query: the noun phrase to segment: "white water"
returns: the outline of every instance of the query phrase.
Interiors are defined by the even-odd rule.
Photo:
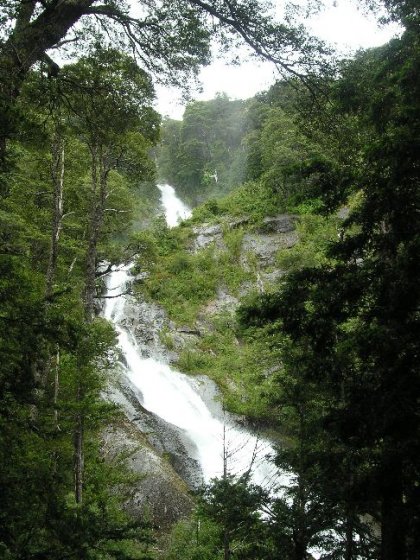
[[[131,312],[136,303],[133,297],[129,296],[107,298],[103,315],[115,324],[119,337],[119,343],[127,364],[126,375],[140,392],[142,397],[141,404],[148,410],[181,429],[193,445],[191,447],[196,450],[194,458],[199,462],[205,482],[222,475],[224,463],[223,455],[227,456],[227,468],[230,473],[242,474],[248,471],[252,465],[252,480],[270,489],[279,481],[276,469],[265,455],[274,453],[271,445],[236,425],[231,416],[224,413],[220,404],[209,407],[200,395],[199,383],[196,379],[174,370],[167,363],[163,352],[154,349],[154,355],[143,356],[141,345],[137,342],[131,329],[123,323],[129,308]],[[169,226],[175,225],[180,218],[189,216],[190,210],[176,197],[174,189],[168,185],[160,185],[162,203]],[[108,295],[114,296],[125,291],[130,282],[130,265],[116,270],[109,275],[107,283]]]
[[[182,202],[176,195],[174,188],[167,184],[156,185],[161,193],[161,201],[164,211],[167,223],[169,227],[175,227],[182,220],[189,218],[191,214],[191,209]]]

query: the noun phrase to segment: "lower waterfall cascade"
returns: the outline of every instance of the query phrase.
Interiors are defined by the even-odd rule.
[[[106,282],[107,292],[102,316],[112,322],[118,334],[119,344],[122,353],[124,374],[135,388],[141,405],[147,410],[178,429],[190,443],[187,450],[191,457],[198,464],[203,482],[208,482],[213,478],[222,476],[225,467],[229,473],[239,475],[249,471],[252,481],[270,490],[285,482],[269,458],[274,455],[274,449],[270,443],[240,426],[232,415],[224,411],[220,402],[213,397],[218,393],[215,385],[210,397],[204,397],[202,389],[203,379],[176,371],[169,364],[168,354],[155,332],[152,340],[140,340],[127,317],[132,317],[148,308],[149,303],[143,302],[141,311],[138,301],[128,293],[130,284],[134,279],[130,272],[133,264],[116,267],[108,276]],[[163,210],[169,227],[173,227],[182,219],[188,218],[191,212],[179,199],[170,185],[159,185]],[[211,380],[205,379],[206,384],[212,384]]]

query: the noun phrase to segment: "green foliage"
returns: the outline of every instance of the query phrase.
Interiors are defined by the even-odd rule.
[[[191,227],[188,223],[176,228],[168,228],[162,217],[157,219],[151,233],[141,234],[142,239],[147,238],[154,256],[147,262],[140,254],[137,265],[139,269],[146,270],[150,273],[139,285],[139,289],[143,290],[153,299],[159,302],[166,310],[171,318],[179,324],[193,324],[200,310],[216,296],[218,286],[225,285],[234,293],[238,293],[243,283],[253,278],[253,273],[245,271],[239,263],[243,234],[242,230],[225,227],[224,240],[227,245],[226,249],[218,248],[213,244],[194,253],[191,249],[194,234]]]
[[[234,262],[237,262],[239,265],[239,260],[241,255],[243,238],[244,236],[244,230],[241,228],[231,229],[233,228],[226,227],[223,233],[223,240],[227,247],[229,254]]]
[[[150,104],[154,96],[154,91],[150,78],[136,63],[133,59],[120,53],[115,50],[98,48],[91,56],[81,58],[76,64],[67,66],[60,77],[60,87],[64,89],[61,94],[73,96],[71,101],[74,114],[71,125],[82,135],[88,134],[91,141],[93,137],[100,138],[101,143],[108,144],[110,138],[114,139],[130,130],[134,131],[133,122],[142,130],[144,139],[156,141],[158,137],[159,121],[155,112],[151,109]],[[132,132],[133,141],[139,137],[138,133]],[[109,127],[111,117],[113,126]],[[89,123],[88,130],[85,123]],[[137,149],[133,145],[132,150]]]
[[[232,557],[243,560],[266,559],[272,558],[267,528],[262,520],[260,511],[262,506],[267,500],[267,495],[262,489],[250,483],[245,476],[237,478],[229,474],[222,478],[213,480],[204,490],[199,499],[197,510],[190,520],[180,522],[171,533],[167,552],[162,556],[166,560],[176,559],[180,557],[193,560],[219,560]]]
[[[223,545],[240,559],[264,558],[264,550],[266,543],[259,541],[263,535],[263,525],[260,512],[263,505],[267,500],[267,495],[261,488],[250,483],[247,476],[237,477],[228,474],[219,479],[215,479],[206,487],[199,505],[198,513],[214,522],[220,527],[223,538]]]
[[[340,220],[336,216],[324,217],[317,215],[305,214],[300,217],[296,224],[296,228],[299,240],[293,247],[285,249],[281,249],[277,255],[276,261],[279,268],[288,272],[300,269],[306,267],[318,267],[327,265],[333,262],[330,256],[328,256],[328,248],[335,243],[340,232]]]
[[[206,488],[193,523],[180,525],[169,547],[168,558],[305,559],[311,546],[320,545],[328,558],[419,558],[419,450],[418,299],[419,85],[418,7],[414,1],[385,1],[391,19],[401,20],[406,29],[399,39],[341,64],[339,77],[315,84],[328,93],[328,101],[316,108],[295,82],[302,113],[297,115],[290,87],[280,83],[251,103],[231,102],[221,95],[215,101],[190,104],[182,123],[166,122],[160,156],[162,175],[195,200],[230,193],[225,199],[212,199],[196,211],[192,221],[222,222],[224,248],[212,246],[193,254],[191,223],[170,231],[161,217],[149,231],[133,235],[126,252],[119,243],[130,229],[134,191],[153,179],[154,168],[147,154],[158,136],[159,119],[150,106],[153,94],[150,78],[127,56],[103,48],[48,78],[33,64],[62,37],[56,26],[42,27],[60,3],[7,2],[0,12],[5,37],[0,49],[0,72],[3,78],[0,99],[1,141],[10,138],[6,162],[4,141],[0,146],[2,200],[0,212],[0,496],[0,555],[11,560],[26,558],[146,559],[152,557],[150,527],[127,518],[121,506],[133,481],[120,464],[107,464],[100,453],[100,433],[116,412],[99,398],[114,360],[115,333],[102,319],[85,323],[86,243],[91,216],[97,207],[95,172],[107,186],[96,256],[115,262],[139,253],[139,269],[151,271],[142,287],[165,306],[177,322],[192,324],[221,286],[237,296],[254,275],[241,267],[243,230],[228,227],[232,215],[252,224],[286,209],[300,214],[298,245],[279,254],[277,265],[288,272],[276,291],[248,298],[235,319],[229,314],[206,318],[209,331],[179,357],[184,370],[209,374],[220,383],[227,408],[268,423],[287,443],[277,455],[277,465],[291,474],[290,484],[271,500],[245,478],[226,476]],[[175,73],[206,59],[215,21],[207,22],[199,8],[171,2],[157,9],[153,2],[145,6],[147,25],[136,28],[159,41],[143,41],[147,63],[157,70],[169,62]],[[278,57],[285,41],[298,47],[314,63],[315,44],[308,43],[299,28],[277,28],[253,0],[240,7],[228,2],[215,6],[219,32],[227,39],[224,23],[234,10],[237,24]],[[54,217],[51,143],[58,133],[65,149],[64,204],[52,290],[46,290]],[[81,417],[84,437],[83,501],[76,497],[73,477]],[[338,231],[336,217],[319,217],[345,203],[352,192],[360,198]],[[104,18],[103,8],[129,30],[133,23],[112,1],[95,14]],[[381,526],[381,544],[374,541],[372,527]],[[143,215],[151,207],[144,201],[134,214]],[[261,509],[269,504],[268,519],[261,519]],[[246,177],[247,183],[231,192]],[[19,25],[10,23],[19,14]]]
[[[163,122],[162,141],[158,154],[158,166],[161,179],[174,185],[179,193],[194,205],[211,197],[225,194],[241,183],[243,178],[244,151],[241,144],[244,133],[247,103],[240,101],[230,101],[226,95],[219,95],[212,101],[196,101],[187,105],[182,122],[168,120]]]
[[[285,210],[285,203],[283,199],[275,196],[273,192],[260,181],[246,182],[233,191],[228,195],[216,201],[209,201],[193,210],[192,223],[211,222],[222,222],[233,217],[245,218],[251,222],[260,222],[264,217],[276,214]]]
[[[171,254],[161,259],[158,264],[154,267],[153,272],[144,282],[144,286],[149,294],[163,305],[170,315],[180,323],[192,324],[201,306],[215,296],[219,274],[214,266],[213,249],[210,248],[195,255],[189,255],[182,251]]]
[[[181,354],[177,365],[183,371],[204,374],[215,380],[222,392],[224,406],[232,412],[252,418],[258,421],[268,421],[272,419],[268,404],[268,396],[272,390],[273,380],[269,370],[276,364],[276,355],[267,349],[266,338],[260,333],[255,337],[242,337],[238,331],[234,317],[230,313],[220,314],[211,318],[211,330],[200,338],[194,348],[184,350]]]
[[[355,172],[345,159],[350,155],[356,159],[354,145],[345,144],[349,134],[356,137],[358,123],[355,118],[344,116],[335,125],[336,138],[331,143],[331,134],[321,129],[308,131],[305,125],[307,119],[313,119],[311,106],[307,109],[309,116],[301,109],[307,102],[299,84],[290,85],[279,82],[266,93],[249,102],[230,102],[222,96],[208,102],[196,102],[187,107],[183,121],[168,121],[163,127],[163,141],[158,162],[162,176],[174,185],[195,204],[210,197],[231,194],[221,199],[209,200],[195,211],[193,220],[215,222],[224,214],[246,216],[255,221],[285,210],[301,212],[327,212],[341,203],[353,188]],[[232,118],[242,121],[234,135],[228,136]],[[227,166],[242,172],[229,180],[224,170]],[[226,117],[227,107],[234,111],[237,106],[240,113]],[[234,144],[230,144],[230,137],[235,138]],[[361,133],[359,142],[363,141]]]
[[[164,560],[177,560],[180,558],[187,560],[222,560],[223,554],[220,545],[220,529],[217,524],[208,519],[204,519],[200,516],[196,516],[190,520],[182,521],[177,524],[172,531],[165,547]]]
[[[339,119],[357,121],[360,132],[347,138],[347,148],[340,149],[341,136],[335,138],[339,158],[357,155],[358,163],[352,174],[355,184],[361,193],[337,240],[331,243],[333,221],[309,218],[302,222],[303,227],[322,233],[316,246],[304,234],[301,244],[296,247],[298,262],[280,255],[281,262],[292,269],[278,293],[261,297],[240,311],[240,320],[254,329],[269,324],[273,329],[273,344],[281,348],[282,369],[276,377],[278,388],[273,396],[281,420],[286,415],[292,446],[279,456],[279,464],[288,464],[298,477],[290,498],[304,506],[301,536],[304,548],[308,545],[308,521],[317,520],[309,504],[320,506],[321,522],[334,527],[341,539],[331,545],[335,554],[359,555],[364,558],[415,557],[414,546],[418,539],[415,524],[403,520],[418,519],[418,501],[413,497],[418,483],[417,463],[418,407],[417,363],[412,361],[418,347],[418,274],[413,267],[413,256],[418,247],[416,206],[418,198],[418,144],[419,110],[417,99],[418,81],[412,78],[419,59],[418,39],[411,33],[406,34],[382,48],[364,53],[345,66],[342,77],[333,87],[333,106]],[[381,543],[374,542],[369,517],[382,528]],[[286,517],[282,523],[290,523],[290,508],[283,502]]]
[[[22,110],[27,108],[27,122],[14,142],[15,166],[9,171],[7,194],[1,201],[0,262],[1,278],[0,349],[0,461],[1,465],[0,548],[8,558],[42,558],[149,559],[151,532],[146,523],[132,521],[121,509],[133,480],[122,464],[107,464],[102,457],[100,439],[103,428],[116,417],[114,407],[106,404],[101,397],[114,364],[116,336],[111,326],[104,319],[85,321],[84,290],[86,279],[87,232],[92,209],[91,168],[93,136],[104,145],[112,140],[114,150],[125,148],[124,158],[116,158],[106,174],[109,188],[96,258],[120,262],[126,252],[118,241],[129,228],[133,202],[130,190],[141,175],[150,176],[154,168],[146,154],[155,135],[157,120],[147,109],[139,116],[139,98],[132,98],[127,71],[136,77],[136,95],[151,85],[144,73],[139,74],[127,58],[103,50],[101,61],[96,67],[91,57],[64,70],[60,88],[57,81],[46,81],[34,72],[19,100]],[[64,157],[61,215],[57,213],[55,187],[51,172],[56,162],[53,143],[59,134]],[[74,476],[76,450],[75,443],[81,417],[83,421],[83,501],[76,498]],[[60,226],[54,231],[59,241],[51,289],[47,289],[47,272],[51,262],[53,225],[58,217]],[[109,118],[112,104],[110,93],[129,97],[128,111],[115,115],[116,123]],[[135,119],[137,125],[152,126],[143,134],[127,130],[129,118]],[[69,87],[70,75],[77,84],[76,75],[80,70],[82,90]],[[103,101],[108,113],[108,120],[95,104]],[[82,127],[82,117],[90,120],[90,127]],[[108,152],[107,157],[113,159],[117,152]],[[96,98],[92,86],[99,87]],[[116,80],[112,89],[112,72]]]

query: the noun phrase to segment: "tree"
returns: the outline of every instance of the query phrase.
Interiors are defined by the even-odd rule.
[[[324,52],[319,42],[307,37],[302,27],[284,23],[277,23],[265,13],[264,6],[256,0],[247,0],[243,2],[224,0],[214,3],[195,0],[160,3],[156,1],[140,4],[138,11],[141,15],[133,15],[128,3],[109,1],[99,4],[94,0],[52,0],[47,2],[19,0],[8,0],[3,5],[0,12],[3,39],[0,52],[0,73],[1,79],[0,100],[1,130],[0,145],[4,158],[5,140],[13,131],[17,116],[14,102],[33,64],[42,62],[47,64],[49,74],[56,75],[59,67],[51,60],[48,52],[72,41],[79,43],[86,42],[84,32],[75,26],[79,21],[89,29],[90,33],[106,31],[105,37],[113,35],[113,40],[122,41],[125,46],[135,51],[145,69],[178,84],[183,84],[185,74],[194,73],[199,65],[208,62],[210,39],[216,36],[225,44],[239,39],[249,46],[258,56],[271,61],[288,74],[300,75],[303,80],[307,81],[302,69],[305,65],[312,71],[320,61],[319,54]]]
[[[261,519],[261,509],[267,498],[266,494],[261,488],[251,484],[248,475],[237,477],[227,474],[221,478],[213,480],[207,487],[199,505],[199,511],[201,515],[215,523],[220,527],[221,536],[220,536],[224,560],[228,560],[233,557],[242,559],[267,558],[267,545],[264,541],[264,525]]]
[[[354,165],[353,184],[359,191],[356,205],[345,223],[343,232],[327,251],[327,259],[321,266],[305,268],[289,275],[276,295],[262,296],[259,303],[244,312],[243,320],[256,326],[271,322],[278,336],[288,339],[283,358],[286,379],[295,381],[303,394],[312,386],[317,401],[324,404],[324,411],[314,419],[320,423],[316,440],[324,451],[315,458],[319,488],[339,509],[339,523],[345,539],[345,558],[375,555],[383,560],[415,558],[417,554],[419,507],[418,485],[419,383],[418,361],[418,273],[414,267],[414,254],[419,249],[417,212],[419,187],[418,145],[420,114],[418,102],[419,84],[417,79],[419,64],[418,34],[409,26],[402,37],[381,48],[363,53],[344,66],[341,79],[333,83],[332,103],[339,119],[353,120],[358,131],[351,150],[343,150],[343,155],[358,155],[346,163]],[[372,520],[381,526],[381,540],[378,550],[367,541],[365,549],[358,550],[363,541],[355,536],[369,533]],[[285,385],[279,384],[280,396]],[[334,475],[328,470],[335,464]],[[304,455],[310,457],[310,448]]]
[[[91,158],[91,188],[90,197],[89,240],[86,261],[86,278],[85,299],[86,315],[91,321],[95,311],[97,251],[107,209],[107,200],[109,196],[109,178],[112,170],[122,166],[130,153],[129,145],[134,139],[130,134],[138,133],[139,137],[135,139],[140,146],[145,141],[145,151],[157,140],[160,121],[157,114],[150,106],[154,96],[154,91],[150,80],[146,73],[139,68],[133,60],[114,51],[100,50],[90,57],[81,59],[76,65],[66,68],[61,78],[61,94],[68,105],[70,123],[75,132],[81,136],[88,146]],[[142,170],[150,175],[150,170],[145,166]],[[145,179],[150,177],[141,177],[138,172],[138,179]]]
[[[246,119],[247,103],[242,101],[232,101],[225,95],[218,95],[214,100],[193,102],[187,105],[182,121],[163,121],[162,142],[158,152],[158,166],[161,177],[174,185],[185,198],[196,204],[210,197],[225,194],[241,183],[243,176],[243,160],[245,156],[241,142],[243,138]]]
[[[99,50],[96,54],[88,58],[82,58],[75,66],[67,67],[60,78],[61,83],[60,94],[68,105],[70,125],[88,146],[91,159],[91,180],[89,201],[88,242],[86,254],[84,304],[86,320],[90,323],[94,321],[98,257],[98,248],[106,215],[111,171],[119,166],[123,160],[129,141],[129,133],[141,129],[141,137],[150,142],[156,139],[159,120],[156,114],[149,106],[153,96],[153,89],[147,75],[130,59],[114,51]],[[84,451],[84,424],[85,412],[81,406],[76,415],[76,423],[74,435],[74,466],[76,502],[81,504],[83,491]],[[85,357],[78,367],[81,375],[76,390],[76,398],[79,403],[85,402],[84,377],[85,377],[83,363],[89,365],[89,360]],[[120,212],[113,207],[112,211]]]
[[[3,360],[0,369],[0,460],[2,467],[0,520],[0,554],[12,559],[26,557],[130,558],[149,557],[144,551],[150,538],[144,523],[128,519],[115,492],[115,486],[123,499],[127,483],[134,481],[115,466],[105,464],[100,452],[100,433],[115,411],[101,399],[108,368],[112,368],[115,333],[106,321],[92,317],[87,321],[82,298],[86,283],[87,228],[95,201],[91,194],[89,139],[96,139],[106,149],[115,141],[115,154],[124,146],[124,157],[118,161],[110,151],[107,198],[101,230],[98,235],[99,251],[115,241],[115,232],[129,226],[129,189],[136,174],[151,174],[154,168],[146,156],[157,127],[155,112],[147,110],[148,80],[141,71],[137,74],[125,57],[114,58],[108,53],[109,65],[84,61],[79,64],[85,71],[81,92],[70,88],[71,80],[78,75],[74,66],[65,70],[59,80],[46,80],[34,73],[29,75],[18,103],[27,117],[9,148],[16,157],[15,165],[8,173],[8,196],[1,202],[0,265],[3,270],[0,323],[0,352]],[[113,101],[126,99],[125,110],[115,108],[115,129],[107,135],[100,111],[96,120],[94,112],[88,113],[95,101],[88,96],[94,79],[103,86],[96,91],[109,115]],[[134,77],[134,101],[129,105],[131,94],[127,88],[130,66]],[[41,391],[35,391],[39,372],[46,376]],[[121,62],[114,65],[114,81],[110,80],[112,60]],[[137,129],[139,125],[149,132],[149,140]],[[83,106],[78,96],[87,95],[87,103]],[[106,97],[104,86],[115,95]],[[118,127],[123,119],[129,128]],[[37,411],[35,420],[32,411],[35,403]],[[111,258],[119,258],[115,249]]]

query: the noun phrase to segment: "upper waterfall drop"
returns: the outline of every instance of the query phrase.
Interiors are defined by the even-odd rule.
[[[181,201],[176,194],[174,188],[168,184],[158,184],[157,187],[161,194],[161,201],[165,214],[166,222],[169,227],[174,227],[179,224],[179,222],[190,217],[192,212],[190,208]]]

